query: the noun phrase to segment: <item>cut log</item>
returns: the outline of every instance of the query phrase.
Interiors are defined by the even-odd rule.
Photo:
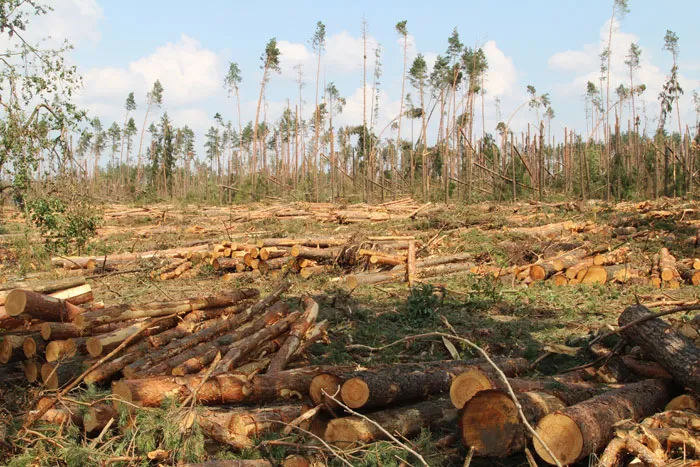
[[[214,260],[212,264],[213,268],[218,271],[236,271],[239,265],[244,265],[244,260],[240,258],[219,257]]]
[[[23,350],[24,336],[16,335],[4,335],[0,344],[0,363],[5,364],[20,361],[25,359],[24,348]]]
[[[234,291],[201,298],[193,298],[184,300],[165,302],[155,302],[147,304],[135,305],[125,304],[85,313],[73,321],[79,326],[86,327],[131,319],[159,317],[174,314],[181,314],[197,310],[212,308],[219,308],[233,305],[248,297],[241,291]]]
[[[444,428],[454,425],[457,420],[457,411],[447,399],[437,399],[403,407],[386,410],[369,414],[368,418],[378,424],[388,432],[392,434],[407,438],[419,434],[422,429],[427,427]],[[360,417],[353,416],[334,419],[330,421],[326,429],[324,437],[325,441],[343,448],[370,443],[388,438],[385,433],[374,424]]]
[[[407,280],[409,287],[413,287],[416,277],[416,245],[415,240],[410,240],[409,245],[406,266],[407,264]]]
[[[342,385],[340,393],[343,403],[353,409],[366,409],[386,406],[400,402],[421,399],[428,395],[438,394],[449,390],[455,376],[473,369],[485,368],[489,364],[481,360],[477,359],[469,361],[449,361],[440,363],[404,365],[398,365],[382,369],[357,372]],[[498,366],[509,376],[528,369],[528,362],[523,359],[497,359]]]
[[[272,465],[269,461],[264,459],[246,460],[231,460],[228,459],[224,460],[211,460],[200,463],[195,463],[179,464],[180,467],[272,467]]]
[[[84,329],[79,327],[72,323],[46,322],[41,325],[41,335],[44,340],[58,340],[79,337],[84,333]]]
[[[334,261],[341,253],[341,249],[337,248],[312,248],[299,245],[294,245],[291,250],[291,256],[297,258],[303,258],[318,261]]]
[[[284,343],[277,352],[271,359],[267,373],[272,374],[283,370],[300,346],[305,334],[313,324],[318,316],[319,306],[314,300],[309,297],[304,297],[303,302],[305,310],[303,314],[291,327],[289,334]]]
[[[3,299],[7,296],[2,293],[17,289],[29,290],[40,293],[49,293],[72,288],[86,284],[85,278],[81,276],[76,276],[55,280],[36,282],[13,282],[0,284],[0,304],[4,303]]]
[[[229,347],[219,363],[218,368],[224,371],[230,370],[243,363],[243,359],[255,350],[257,346],[281,335],[289,330],[290,326],[301,317],[301,312],[294,312],[270,326],[264,328],[251,335],[232,344]]]
[[[64,386],[82,373],[85,370],[83,362],[76,360],[68,360],[57,364],[55,363],[44,363],[41,367],[41,372],[42,382],[47,389],[54,390]]]
[[[257,242],[257,247],[293,247],[297,245],[316,248],[326,248],[345,245],[347,243],[347,239],[337,238],[321,238],[315,239],[311,238],[303,239],[288,239],[282,238],[280,239],[264,239]]]
[[[678,383],[685,387],[693,390],[696,394],[700,394],[700,366],[696,363],[700,361],[700,350],[695,343],[677,331],[668,323],[660,319],[652,319],[638,324],[623,331],[623,336],[631,342],[641,347],[647,355],[651,356],[669,372]],[[627,307],[620,316],[618,322],[622,326],[652,314],[646,307],[639,305]]]
[[[509,394],[500,390],[487,390],[479,392],[468,401],[460,413],[460,426],[462,438],[465,446],[474,447],[478,456],[505,457],[524,450],[531,436],[523,424],[517,409]],[[605,392],[607,387],[591,387],[590,391],[575,391],[557,390],[554,394],[538,391],[519,393],[517,398],[529,423],[533,425],[545,416],[560,410],[569,405],[584,401],[592,394]]]
[[[308,392],[309,384],[314,377],[323,372],[335,372],[342,373],[351,371],[355,367],[316,366],[284,371],[271,375],[256,375],[249,379],[245,374],[225,373],[211,376],[200,388],[196,400],[203,405],[217,405],[237,403],[261,403],[303,398]],[[185,376],[161,376],[138,379],[128,379],[117,381],[112,384],[113,393],[126,401],[157,408],[168,398],[183,402],[201,384],[203,376],[197,375],[187,375]]]
[[[193,265],[192,263],[188,261],[180,265],[172,271],[160,273],[160,280],[164,281],[165,280],[170,280],[181,276],[187,271],[191,269]]]
[[[85,284],[47,294],[52,297],[64,300],[74,305],[80,305],[91,302],[94,298],[90,284]]]
[[[557,272],[552,263],[548,262],[544,262],[542,263],[534,264],[530,266],[529,273],[529,277],[534,281],[542,281],[547,279],[553,275]]]
[[[39,335],[35,335],[33,336],[25,336],[22,346],[23,351],[26,358],[30,359],[34,357],[39,354],[43,354],[45,351],[46,343],[41,339]]]
[[[622,420],[639,420],[654,413],[663,407],[671,398],[672,393],[671,382],[667,380],[647,380],[639,383],[631,384],[624,387],[593,398],[544,417],[537,425],[536,430],[541,439],[549,448],[560,462],[565,465],[571,464],[604,448],[614,435],[615,425]],[[540,442],[535,438],[534,446],[539,456],[550,465],[556,463],[545,450]]]
[[[72,339],[59,340],[55,340],[48,343],[45,350],[45,355],[47,362],[54,362],[68,358],[73,357],[79,353],[86,353],[85,345],[86,339],[84,338],[70,338]]]
[[[700,285],[700,270],[692,269],[677,263],[677,268],[679,272],[681,278],[688,284],[696,286]]]
[[[593,266],[588,267],[585,274],[581,280],[581,284],[599,284],[604,285],[608,280],[608,273],[605,267],[601,266],[597,266],[593,265]]]
[[[87,412],[83,417],[83,426],[87,434],[99,434],[107,425],[112,420],[118,420],[119,415],[115,408],[112,405],[104,403],[96,403],[88,408]]]
[[[453,263],[463,263],[473,259],[473,255],[469,253],[460,253],[458,254],[442,256],[436,256],[428,258],[421,259],[416,261],[416,268],[419,269]]]
[[[210,342],[205,342],[175,356],[147,371],[146,374],[170,373],[174,375],[183,375],[195,373],[201,370],[214,360],[219,351],[224,355],[229,347],[253,336],[261,330],[271,327],[286,315],[289,310],[287,304],[279,302],[268,309],[264,316],[259,319],[240,325],[236,330],[221,336]]]
[[[5,306],[8,315],[13,316],[17,316],[25,314],[33,318],[45,321],[63,322],[66,321],[74,321],[80,316],[83,311],[80,307],[73,305],[63,300],[27,290],[15,289],[7,295]]]
[[[275,291],[243,312],[217,320],[202,330],[183,338],[176,340],[154,352],[148,354],[124,368],[125,375],[134,374],[146,367],[153,366],[153,362],[162,362],[190,348],[226,332],[234,329],[249,320],[263,310],[269,307],[278,301],[281,294],[288,290],[292,286],[287,281],[277,287]]]
[[[681,410],[688,410],[697,412],[700,407],[700,403],[696,397],[692,395],[688,394],[684,394],[674,398],[665,406],[664,411]]]
[[[40,368],[36,361],[37,360],[27,360],[23,362],[23,368],[26,380],[30,383],[35,383],[38,379],[40,371]]]
[[[668,249],[664,247],[659,252],[659,269],[662,281],[667,282],[679,279],[680,275],[676,267],[676,258],[670,253]]]
[[[85,376],[84,381],[88,384],[93,384],[108,380],[114,375],[130,364],[143,357],[149,349],[142,343],[123,355],[103,364]]]
[[[86,349],[91,357],[98,357],[109,352],[117,347],[126,339],[135,334],[140,333],[142,337],[158,334],[177,325],[179,321],[176,317],[160,320],[153,326],[149,320],[140,322],[109,333],[87,338],[86,343]]]
[[[535,379],[508,378],[508,382],[516,392],[536,391],[550,393],[566,401],[578,401],[592,397],[600,393],[603,388],[608,389],[610,387],[596,386],[563,377],[543,377]],[[479,391],[494,390],[506,390],[505,386],[501,379],[492,368],[474,367],[462,373],[455,377],[450,388],[450,398],[455,408],[462,409]]]

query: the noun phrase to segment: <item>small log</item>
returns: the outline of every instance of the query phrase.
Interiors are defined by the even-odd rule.
[[[681,411],[690,410],[696,412],[700,409],[700,402],[695,396],[688,394],[683,394],[674,398],[665,406],[664,411],[668,411],[677,410]]]
[[[160,280],[164,281],[165,280],[170,280],[179,277],[184,273],[192,268],[193,264],[189,261],[180,265],[172,271],[160,273]]]
[[[604,448],[613,437],[616,423],[628,419],[635,421],[650,415],[662,408],[671,398],[671,382],[667,380],[647,380],[639,383],[631,384],[548,415],[541,419],[536,428],[538,435],[563,465],[571,464]],[[536,438],[533,445],[539,456],[550,465],[556,463],[544,449],[541,443]]]
[[[30,383],[35,383],[38,379],[40,372],[40,367],[35,360],[27,360],[23,362],[23,368],[26,380]]]
[[[585,274],[581,280],[581,284],[605,284],[608,280],[608,272],[605,267],[601,266],[597,266],[593,265],[587,269]]]
[[[176,316],[172,318],[158,321],[155,325],[151,325],[150,321],[143,321],[114,331],[110,333],[100,335],[87,338],[86,343],[86,349],[91,357],[98,357],[103,354],[109,352],[117,347],[126,339],[135,334],[140,333],[142,337],[158,334],[177,325],[179,321]]]
[[[695,343],[677,331],[666,322],[660,319],[652,319],[640,323],[623,331],[623,336],[631,342],[642,347],[646,354],[651,356],[667,370],[679,384],[700,394],[700,368],[697,363],[700,359],[700,350]],[[625,309],[618,319],[619,325],[623,326],[636,320],[649,316],[651,313],[645,306],[635,305]]]
[[[267,374],[273,374],[282,371],[300,346],[304,336],[315,321],[318,315],[319,307],[315,301],[309,297],[304,297],[303,302],[305,310],[299,319],[291,325],[290,331],[284,343],[277,352],[271,359]]]
[[[43,364],[40,371],[43,384],[47,389],[54,390],[64,386],[82,373],[85,370],[83,362],[76,360],[67,360],[59,363],[50,363],[48,362]]]
[[[172,314],[181,314],[202,309],[227,307],[235,304],[248,297],[241,291],[221,293],[213,296],[166,302],[156,302],[138,305],[119,305],[85,313],[73,321],[80,327],[86,327],[131,319],[160,317]]]
[[[262,343],[275,338],[285,333],[296,320],[301,316],[301,312],[293,312],[288,316],[279,320],[274,324],[258,331],[254,334],[239,341],[234,343],[229,347],[219,363],[217,367],[225,371],[232,369],[243,363],[243,359],[255,350],[256,347]]]
[[[85,347],[86,339],[84,338],[70,338],[72,339],[59,340],[55,340],[48,343],[45,350],[45,355],[47,362],[54,362],[68,358],[73,357],[79,353],[83,354],[87,351]]]
[[[99,434],[107,425],[112,420],[118,420],[119,415],[116,409],[110,404],[100,403],[89,406],[87,413],[83,417],[83,426],[87,434]]]
[[[236,271],[239,265],[244,265],[244,260],[240,258],[217,257],[213,262],[212,265],[215,270],[220,271]]]
[[[416,277],[416,244],[414,240],[410,240],[409,245],[407,259],[407,280],[409,287],[413,287]]]
[[[676,267],[676,258],[670,253],[668,249],[664,247],[659,252],[659,268],[662,281],[668,282],[679,279],[680,275]]]
[[[58,340],[79,337],[86,331],[84,329],[79,327],[72,323],[46,322],[41,325],[41,335],[43,339],[47,341],[52,340]]]
[[[422,429],[427,427],[442,428],[454,425],[457,420],[457,411],[446,398],[422,402],[412,405],[372,413],[366,417],[378,424],[389,433],[407,438],[419,434]],[[325,441],[343,448],[371,443],[379,440],[388,439],[387,435],[374,424],[360,417],[354,416],[334,419],[330,421],[326,429],[324,437]]]
[[[25,336],[17,335],[4,335],[0,344],[0,363],[5,364],[20,361],[25,359],[25,353],[23,347]]]
[[[318,261],[332,261],[341,255],[341,249],[337,248],[312,248],[299,245],[294,245],[291,250],[291,256],[297,258],[303,258]]]
[[[22,346],[23,351],[26,358],[30,359],[34,357],[39,354],[44,354],[46,345],[45,341],[41,340],[39,335],[35,335],[33,336],[25,336]]]
[[[83,309],[63,300],[27,290],[15,289],[9,293],[6,299],[5,306],[7,312],[9,316],[17,316],[25,314],[32,318],[47,321],[63,322],[64,321],[73,321],[81,315]]]
[[[257,247],[293,247],[296,245],[307,247],[320,248],[325,248],[341,246],[347,243],[347,239],[331,238],[319,238],[315,239],[311,238],[303,239],[287,239],[284,238],[280,239],[264,239],[257,242]]]

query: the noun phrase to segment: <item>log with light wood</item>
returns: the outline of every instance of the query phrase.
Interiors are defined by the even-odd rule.
[[[269,375],[283,370],[292,357],[299,348],[306,333],[316,320],[319,310],[319,305],[310,297],[303,298],[304,312],[302,316],[292,325],[289,333],[282,346],[271,359],[267,372]]]
[[[25,359],[25,355],[23,347],[25,336],[17,335],[3,335],[0,344],[0,363],[5,364],[20,361]]]
[[[31,359],[38,355],[44,354],[46,346],[46,342],[41,338],[39,334],[25,336],[23,342],[22,347],[24,354],[27,359]]]
[[[680,279],[680,275],[676,267],[676,259],[666,247],[660,249],[659,254],[659,269],[662,281],[666,283],[677,283]]]
[[[87,349],[85,348],[86,338],[82,337],[80,338],[71,338],[63,340],[53,340],[46,345],[45,356],[47,362],[54,362],[75,356],[80,353],[81,354],[87,353]]]
[[[682,386],[692,389],[695,393],[700,394],[700,366],[696,363],[700,361],[700,350],[694,342],[677,331],[670,324],[659,318],[645,321],[623,331],[623,336],[631,342],[641,347],[645,353],[662,365],[673,377]],[[639,319],[647,317],[652,313],[643,305],[634,305],[625,309],[618,319],[619,325],[623,326]]]
[[[80,360],[68,360],[58,363],[44,363],[41,367],[40,371],[43,384],[47,389],[54,390],[64,386],[80,374],[86,369],[84,363]]]
[[[73,321],[79,326],[86,327],[131,319],[159,317],[174,314],[182,314],[193,311],[203,309],[224,307],[233,305],[247,298],[246,293],[238,290],[233,292],[223,292],[212,296],[165,302],[156,302],[144,304],[124,304],[85,313]]]
[[[615,426],[620,421],[629,419],[636,421],[652,414],[664,407],[673,395],[672,383],[667,380],[647,380],[639,383],[629,384],[623,388],[612,391],[548,415],[541,419],[536,427],[538,435],[562,465],[571,464],[603,449],[614,436]],[[538,440],[534,438],[534,447],[540,457],[549,464],[556,464],[555,460],[549,455]]]
[[[344,404],[353,409],[367,409],[387,406],[400,402],[406,401],[419,400],[429,395],[442,393],[449,390],[455,376],[473,369],[480,369],[489,367],[488,363],[481,359],[476,359],[467,361],[450,361],[415,364],[397,365],[379,369],[361,371],[354,374],[343,383],[340,392],[340,396]],[[499,358],[496,362],[505,374],[512,376],[529,368],[529,364],[526,360],[518,358],[513,359]]]
[[[74,322],[80,317],[84,310],[78,306],[72,304],[64,300],[28,290],[15,289],[6,296],[5,308],[9,316],[15,317],[16,316],[25,315],[35,319],[46,321],[61,322],[69,321]]]
[[[200,403],[206,405],[218,405],[238,403],[261,403],[303,398],[307,394],[311,380],[320,373],[329,372],[345,373],[354,370],[354,366],[313,366],[279,372],[273,375],[256,375],[249,379],[246,375],[234,373],[224,373],[212,376],[202,384],[203,376],[199,375],[173,376],[158,376],[139,379],[126,379],[114,382],[112,386],[113,393],[126,401],[150,407],[159,407],[168,397],[178,401],[183,401],[199,388],[196,399]]]
[[[314,248],[298,245],[294,245],[290,252],[292,257],[308,259],[318,261],[332,261],[339,257],[342,251],[340,248]]]
[[[258,346],[283,334],[288,331],[290,327],[302,315],[298,311],[292,313],[288,316],[281,319],[277,322],[258,331],[254,334],[239,340],[230,345],[221,359],[217,367],[220,371],[226,371],[234,369],[237,366],[245,362],[242,360],[255,350]]]
[[[317,238],[293,239],[281,238],[279,239],[264,239],[257,242],[257,247],[293,247],[297,245],[313,248],[327,248],[341,246],[345,245],[347,243],[347,239],[341,238]]]
[[[422,402],[415,404],[372,413],[366,416],[371,420],[393,435],[405,438],[417,435],[422,429],[431,427],[441,429],[454,425],[458,416],[457,411],[447,399],[437,399]],[[356,416],[352,416],[334,419],[329,422],[324,435],[324,441],[342,448],[367,444],[388,438],[387,434],[370,421]]]
[[[147,320],[135,323],[129,326],[104,334],[87,338],[86,343],[86,349],[91,357],[98,357],[109,352],[118,346],[126,339],[135,334],[140,334],[140,337],[145,337],[157,334],[174,327],[180,322],[176,316],[171,318],[159,320],[156,324],[151,324],[151,320]]]
[[[254,339],[255,334],[276,324],[287,315],[289,308],[284,302],[278,302],[266,311],[265,315],[258,319],[243,324],[232,331],[217,338],[212,341],[204,342],[165,361],[159,363],[142,374],[147,375],[164,374],[182,375],[196,373],[204,368],[215,359],[217,353],[225,354],[229,347],[249,338]]]
[[[532,435],[525,428],[516,406],[511,397],[505,390],[485,390],[477,393],[468,401],[460,412],[459,421],[461,436],[465,446],[474,447],[476,454],[480,456],[505,457],[524,450]],[[545,416],[570,405],[576,404],[611,389],[607,386],[591,385],[585,390],[569,390],[571,386],[554,389],[557,385],[551,384],[548,390],[547,385],[540,391],[517,393],[517,399],[529,423],[533,425]]]

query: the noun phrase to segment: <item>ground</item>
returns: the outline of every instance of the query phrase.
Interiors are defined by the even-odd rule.
[[[693,285],[674,290],[660,290],[645,284],[568,285],[558,287],[547,281],[524,286],[517,281],[463,273],[430,279],[410,291],[404,284],[385,284],[349,290],[337,279],[345,273],[338,267],[334,271],[305,280],[295,275],[288,276],[294,285],[286,299],[296,308],[300,296],[311,295],[320,303],[320,319],[330,320],[329,343],[313,345],[307,361],[314,364],[357,363],[368,366],[381,363],[451,359],[450,352],[441,339],[420,339],[376,353],[355,349],[353,343],[377,347],[404,337],[434,331],[454,333],[474,341],[491,355],[522,356],[535,363],[532,375],[557,373],[593,359],[582,351],[571,357],[551,349],[556,345],[581,346],[594,335],[614,324],[624,307],[633,303],[666,300],[694,301],[698,291]],[[277,237],[347,236],[360,239],[370,235],[414,235],[425,243],[440,237],[425,254],[472,253],[477,263],[505,266],[530,264],[559,250],[562,243],[581,243],[591,251],[604,251],[623,245],[631,247],[630,264],[644,272],[650,269],[652,256],[665,246],[678,258],[694,258],[699,212],[694,206],[669,200],[643,206],[638,204],[619,205],[592,203],[489,205],[455,207],[422,217],[369,224],[342,225],[305,220],[230,221],[234,216],[221,207],[151,205],[153,215],[105,220],[98,236],[90,242],[83,253],[96,255],[174,247],[205,239],[215,241]],[[129,266],[130,274],[98,275],[90,279],[96,299],[109,304],[179,299],[237,287],[249,281],[222,281],[212,268],[204,268],[197,278],[157,281],[150,276],[154,263],[145,261]],[[0,280],[15,280],[22,277],[57,278],[69,272],[51,269],[49,257],[22,219],[5,210],[3,227],[6,240],[0,250]],[[433,446],[446,433],[427,433],[412,442],[432,465],[461,465],[467,451],[457,445],[444,449]],[[582,232],[547,238],[525,235],[511,228],[543,225],[567,220],[594,226]],[[355,458],[356,465],[398,465],[406,452],[381,442]],[[17,399],[14,390],[4,391],[6,410],[15,415],[27,410],[40,389],[34,388]],[[51,450],[50,442],[24,440],[5,450],[7,458],[22,454],[19,446]],[[503,460],[475,460],[472,465],[528,465],[523,455]],[[637,235],[616,238],[615,227],[635,226]],[[252,280],[251,284],[267,293],[275,285],[272,280]],[[460,357],[475,356],[469,349],[457,347]],[[283,456],[282,448],[272,447],[272,456]],[[116,211],[118,207],[102,206],[103,210]],[[297,442],[300,437],[293,435],[287,440]]]

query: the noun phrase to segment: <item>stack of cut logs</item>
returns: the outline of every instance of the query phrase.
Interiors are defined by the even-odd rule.
[[[604,456],[612,467],[619,457],[629,452],[659,461],[648,465],[667,465],[672,450],[662,448],[690,445],[693,457],[700,457],[700,450],[693,450],[698,441],[691,441],[700,430],[697,415],[674,412],[658,414],[663,410],[698,409],[697,399],[680,394],[671,377],[679,384],[697,391],[700,387],[700,373],[696,370],[700,349],[659,319],[648,321],[624,334],[630,341],[656,357],[657,362],[643,362],[628,366],[632,378],[605,384],[591,378],[597,373],[584,370],[560,376],[525,378],[514,376],[529,372],[529,363],[522,359],[497,358],[493,360],[503,375],[483,359],[410,363],[364,368],[353,366],[316,366],[249,376],[236,372],[221,372],[209,378],[193,375],[181,377],[163,376],[120,380],[112,384],[114,394],[130,403],[152,407],[160,406],[168,397],[181,402],[194,398],[204,406],[220,406],[199,412],[200,422],[208,435],[237,449],[253,446],[253,438],[304,421],[304,427],[331,444],[344,449],[353,448],[394,436],[400,439],[418,435],[425,428],[458,432],[458,438],[478,456],[503,457],[524,451],[533,439],[522,418],[535,429],[540,440],[534,440],[534,449],[546,463],[567,465],[608,448]],[[622,326],[649,314],[643,306],[632,306],[619,317]],[[262,408],[244,408],[241,404],[278,404]],[[627,423],[625,431],[618,429],[623,421]],[[666,378],[647,379],[658,374]],[[641,425],[634,423],[652,417]],[[639,426],[652,426],[650,432]],[[515,403],[508,387],[514,391]]]
[[[41,380],[46,388],[53,389],[63,386],[94,365],[93,369],[83,377],[86,382],[93,383],[110,380],[120,373],[133,377],[194,374],[209,366],[219,354],[223,356],[217,364],[217,370],[225,371],[237,369],[244,372],[279,371],[292,361],[301,357],[310,344],[325,338],[328,321],[316,322],[318,307],[312,299],[305,299],[303,312],[291,312],[288,305],[279,298],[289,287],[285,284],[260,301],[257,289],[240,289],[206,297],[172,301],[84,308],[77,306],[93,299],[90,288],[81,277],[38,284],[12,284],[23,287],[1,292],[2,300],[0,362],[4,364],[22,362],[27,380],[32,383]],[[107,355],[110,361],[101,362]],[[51,294],[40,293],[59,290]]]

